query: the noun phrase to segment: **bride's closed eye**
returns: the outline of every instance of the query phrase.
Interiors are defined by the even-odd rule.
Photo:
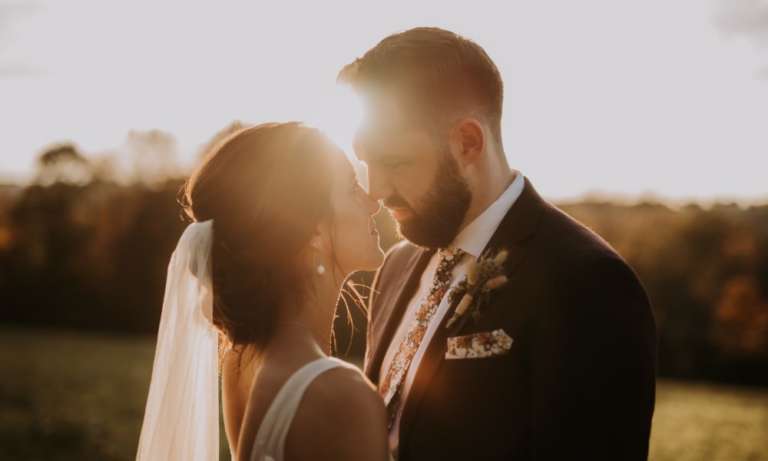
[[[353,196],[356,201],[362,206],[367,207],[370,200],[368,193],[362,186],[359,182],[355,181],[353,188]]]

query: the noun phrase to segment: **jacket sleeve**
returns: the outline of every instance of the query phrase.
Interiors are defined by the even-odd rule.
[[[573,270],[552,288],[555,295],[550,304],[538,311],[532,346],[532,459],[539,461],[578,459],[622,461],[646,461],[655,398],[656,332],[650,305],[644,290],[634,273],[619,257],[601,255]]]

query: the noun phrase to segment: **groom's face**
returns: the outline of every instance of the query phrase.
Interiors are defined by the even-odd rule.
[[[407,122],[390,112],[380,110],[369,113],[368,121],[358,133],[355,142],[355,151],[359,159],[367,164],[370,196],[381,201],[397,222],[400,235],[417,245],[434,248],[447,246],[452,242],[459,230],[471,200],[471,194],[448,147],[447,134],[441,137],[437,130],[414,121]]]

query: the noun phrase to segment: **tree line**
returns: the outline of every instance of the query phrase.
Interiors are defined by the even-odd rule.
[[[65,328],[132,334],[152,334],[157,330],[168,259],[186,224],[176,200],[184,179],[172,162],[163,157],[159,174],[152,161],[142,166],[148,173],[119,178],[109,160],[86,157],[73,145],[55,146],[40,155],[35,179],[25,186],[0,186],[0,323]],[[619,251],[637,272],[650,295],[658,327],[661,376],[768,385],[768,205],[744,207],[729,203],[705,207],[693,204],[676,208],[653,202],[626,204],[589,200],[559,205],[598,233]],[[353,327],[344,308],[337,319],[337,348],[359,358],[363,348],[364,315],[349,302]],[[397,240],[394,224],[385,212],[376,216],[387,248]],[[138,136],[137,145],[159,143],[169,149],[167,138],[157,133]],[[355,278],[363,284],[371,279],[368,273]]]

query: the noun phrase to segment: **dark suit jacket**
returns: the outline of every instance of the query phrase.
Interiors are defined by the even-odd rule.
[[[510,283],[494,291],[479,320],[466,315],[449,329],[444,326],[456,305],[452,306],[429,345],[404,405],[400,431],[399,461],[424,460],[646,460],[655,396],[656,338],[654,320],[646,293],[632,270],[616,252],[598,236],[541,198],[526,178],[525,190],[504,218],[487,247],[506,248],[510,252],[505,267]],[[365,372],[374,383],[378,382],[381,362],[432,252],[403,241],[390,250],[374,280],[370,305]],[[508,354],[478,359],[445,360],[446,338],[501,328],[515,340]]]

